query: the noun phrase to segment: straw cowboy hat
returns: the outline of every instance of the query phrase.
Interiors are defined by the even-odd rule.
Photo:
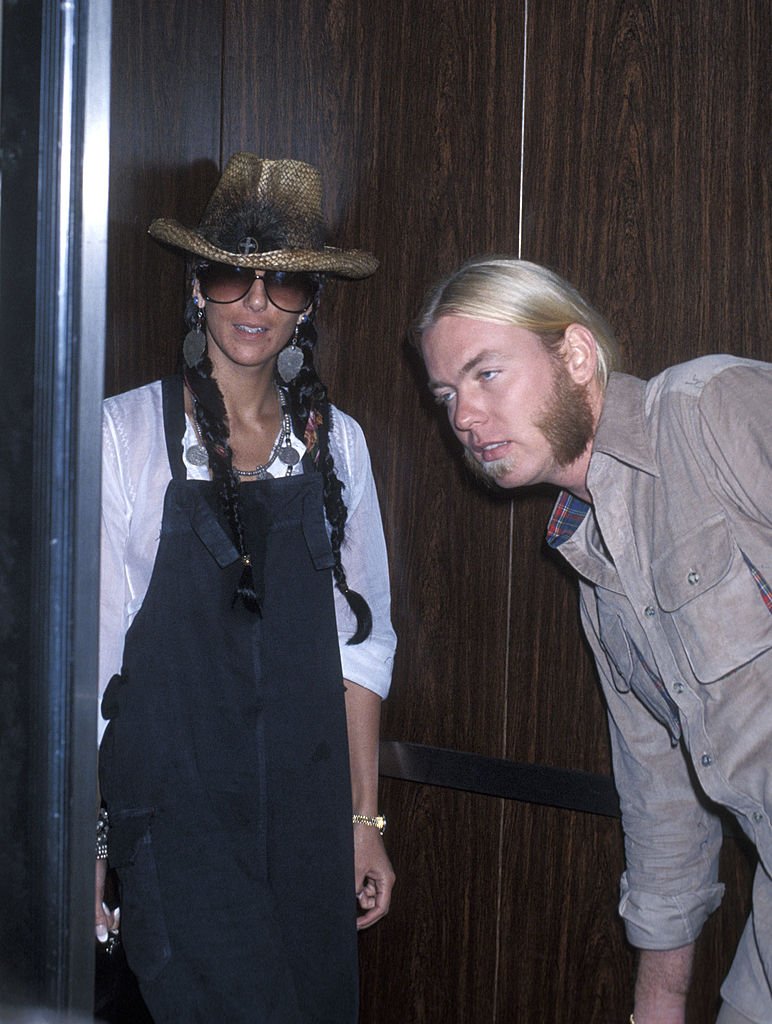
[[[313,272],[355,279],[367,277],[378,267],[378,259],[362,250],[344,250],[324,245],[325,228],[321,210],[321,179],[317,168],[299,161],[262,159],[251,153],[237,153],[231,157],[207,205],[198,228],[187,228],[175,220],[166,218],[153,220],[148,230],[154,239],[205,260],[256,269]]]

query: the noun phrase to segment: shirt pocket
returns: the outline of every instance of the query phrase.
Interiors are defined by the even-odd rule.
[[[652,563],[654,587],[660,608],[668,615],[695,677],[702,683],[711,683],[748,663],[772,647],[772,616],[767,608],[742,552],[733,537],[724,514],[718,514],[705,521],[687,536],[681,538]]]

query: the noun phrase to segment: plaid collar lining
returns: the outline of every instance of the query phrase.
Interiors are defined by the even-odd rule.
[[[551,548],[557,548],[572,536],[587,515],[590,505],[565,490],[560,493],[548,524],[546,539]]]

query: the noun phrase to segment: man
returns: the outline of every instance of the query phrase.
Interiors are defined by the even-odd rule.
[[[444,406],[469,464],[479,473],[507,488],[546,483],[561,489],[548,529],[548,541],[578,571],[582,622],[594,654],[607,703],[615,777],[621,803],[626,855],[619,908],[631,943],[641,950],[635,991],[634,1024],[683,1024],[695,939],[724,892],[716,878],[722,826],[703,804],[704,795],[730,809],[759,852],[752,912],[722,990],[721,1024],[772,1021],[772,540],[772,364],[714,355],[672,368],[647,382],[616,372],[617,348],[607,323],[571,286],[549,270],[518,260],[478,259],[463,266],[429,295],[419,326],[420,346],[436,400]]]

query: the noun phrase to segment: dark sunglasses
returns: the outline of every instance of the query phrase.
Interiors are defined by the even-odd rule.
[[[217,303],[232,303],[246,296],[256,279],[262,281],[268,300],[282,311],[296,313],[304,311],[312,302],[317,292],[318,284],[312,275],[306,273],[268,270],[263,271],[220,263],[200,263],[196,269],[196,276],[205,299]]]

